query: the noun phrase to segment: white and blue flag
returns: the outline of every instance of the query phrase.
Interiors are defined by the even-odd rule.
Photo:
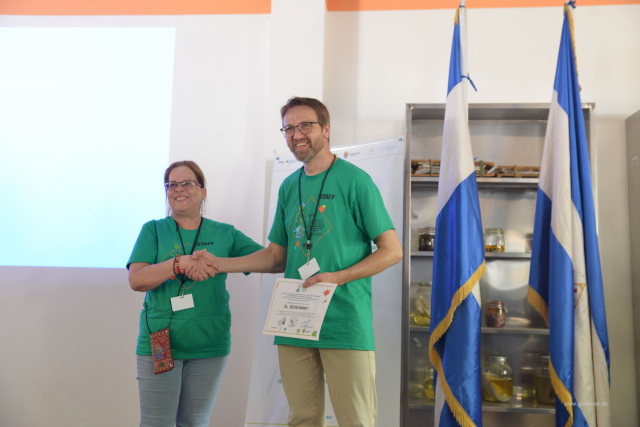
[[[546,133],[537,198],[528,300],[546,320],[550,329],[550,371],[552,384],[556,392],[556,427],[578,426],[610,427],[609,396],[609,348],[595,214],[587,142],[573,42],[571,11],[565,4],[565,14],[553,92]]]
[[[456,12],[449,76],[438,192],[432,297],[431,330],[429,345],[429,356],[435,368],[435,427],[482,426],[480,346],[481,311],[479,281],[485,270],[483,234],[474,163],[469,132],[467,104],[463,76],[467,76],[465,54],[465,9],[463,5]]]

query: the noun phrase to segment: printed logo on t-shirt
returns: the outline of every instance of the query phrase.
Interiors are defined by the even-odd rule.
[[[181,244],[175,244],[173,250],[165,255],[160,261],[161,262],[165,261],[168,259],[176,257],[178,255],[183,255],[191,252],[192,244],[190,243],[185,243],[184,251]],[[196,247],[205,246],[209,246],[214,245],[215,242],[211,241],[212,242],[197,242]]]
[[[186,243],[185,246],[184,251],[180,244],[176,244],[174,245],[174,249],[163,257],[160,261],[161,262],[165,261],[168,259],[176,257],[178,255],[182,255],[186,253],[190,252],[192,246],[191,243]]]
[[[303,252],[304,256],[308,256],[308,251],[306,247],[307,236],[305,230],[305,224],[310,227],[316,210],[317,203],[314,197],[310,197],[302,207],[302,213],[299,206],[296,216],[293,221],[292,232],[296,239],[295,249],[299,249]],[[318,214],[313,225],[312,235],[313,235],[311,244],[313,248],[317,242],[323,238],[333,227],[326,216],[327,208],[327,204],[321,204],[317,209]],[[335,198],[335,195],[329,194],[321,194],[321,200],[330,200]],[[302,216],[304,213],[304,221]]]

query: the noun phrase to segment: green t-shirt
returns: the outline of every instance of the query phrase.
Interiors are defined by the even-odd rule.
[[[372,179],[366,172],[341,159],[336,159],[324,184],[314,225],[311,243],[311,260],[316,257],[322,272],[336,272],[347,268],[361,261],[372,253],[372,241],[382,233],[394,228],[379,191]],[[281,337],[275,337],[275,343],[302,347],[371,350],[375,349],[372,322],[372,281],[369,277],[338,286],[327,311],[318,341]],[[278,201],[274,222],[269,235],[269,241],[287,248],[286,278],[301,279],[298,269],[307,262],[306,233],[300,210],[299,181],[299,169],[284,180],[279,190]],[[327,171],[314,176],[308,176],[302,172],[301,187],[304,219],[307,227],[311,227],[322,182]]]
[[[172,354],[175,359],[185,359],[219,357],[229,355],[231,346],[231,315],[229,305],[229,295],[225,285],[227,274],[219,274],[203,282],[185,281],[185,295],[193,294],[194,308],[174,312],[170,327],[170,335]],[[179,254],[184,255],[179,234],[176,228],[176,223],[171,216],[163,219],[149,221],[143,226],[126,267],[135,262],[143,262],[154,264],[173,258]],[[143,308],[140,317],[139,333],[136,354],[148,356],[152,355],[150,345],[149,331],[145,314],[148,314],[148,322],[152,333],[169,327],[172,311],[170,298],[177,296],[180,288],[180,283],[177,278],[173,278],[147,293],[145,300],[148,312]],[[238,257],[253,253],[264,248],[230,225],[204,218],[196,246],[196,250],[204,249],[219,257]],[[187,255],[190,254],[197,231],[180,229]]]

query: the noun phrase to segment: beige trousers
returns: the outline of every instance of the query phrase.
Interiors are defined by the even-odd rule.
[[[278,345],[280,371],[283,387],[291,410],[288,423],[288,427],[325,427],[325,392],[323,371],[325,376],[333,409],[340,427],[375,427],[377,422],[377,402],[375,382],[375,355],[373,351],[308,348]]]

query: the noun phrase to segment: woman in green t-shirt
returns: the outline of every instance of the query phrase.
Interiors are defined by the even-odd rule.
[[[130,287],[135,291],[146,292],[144,307],[140,316],[139,334],[136,353],[137,358],[141,413],[141,426],[172,426],[176,425],[207,426],[226,364],[231,345],[230,334],[231,316],[229,306],[229,294],[225,287],[226,274],[218,274],[204,263],[204,258],[194,261],[190,255],[196,250],[205,250],[221,257],[235,257],[247,255],[264,248],[232,226],[203,218],[202,212],[207,193],[204,175],[196,163],[191,161],[174,162],[166,169],[164,178],[169,215],[165,219],[149,221],[142,227],[128,263]]]

